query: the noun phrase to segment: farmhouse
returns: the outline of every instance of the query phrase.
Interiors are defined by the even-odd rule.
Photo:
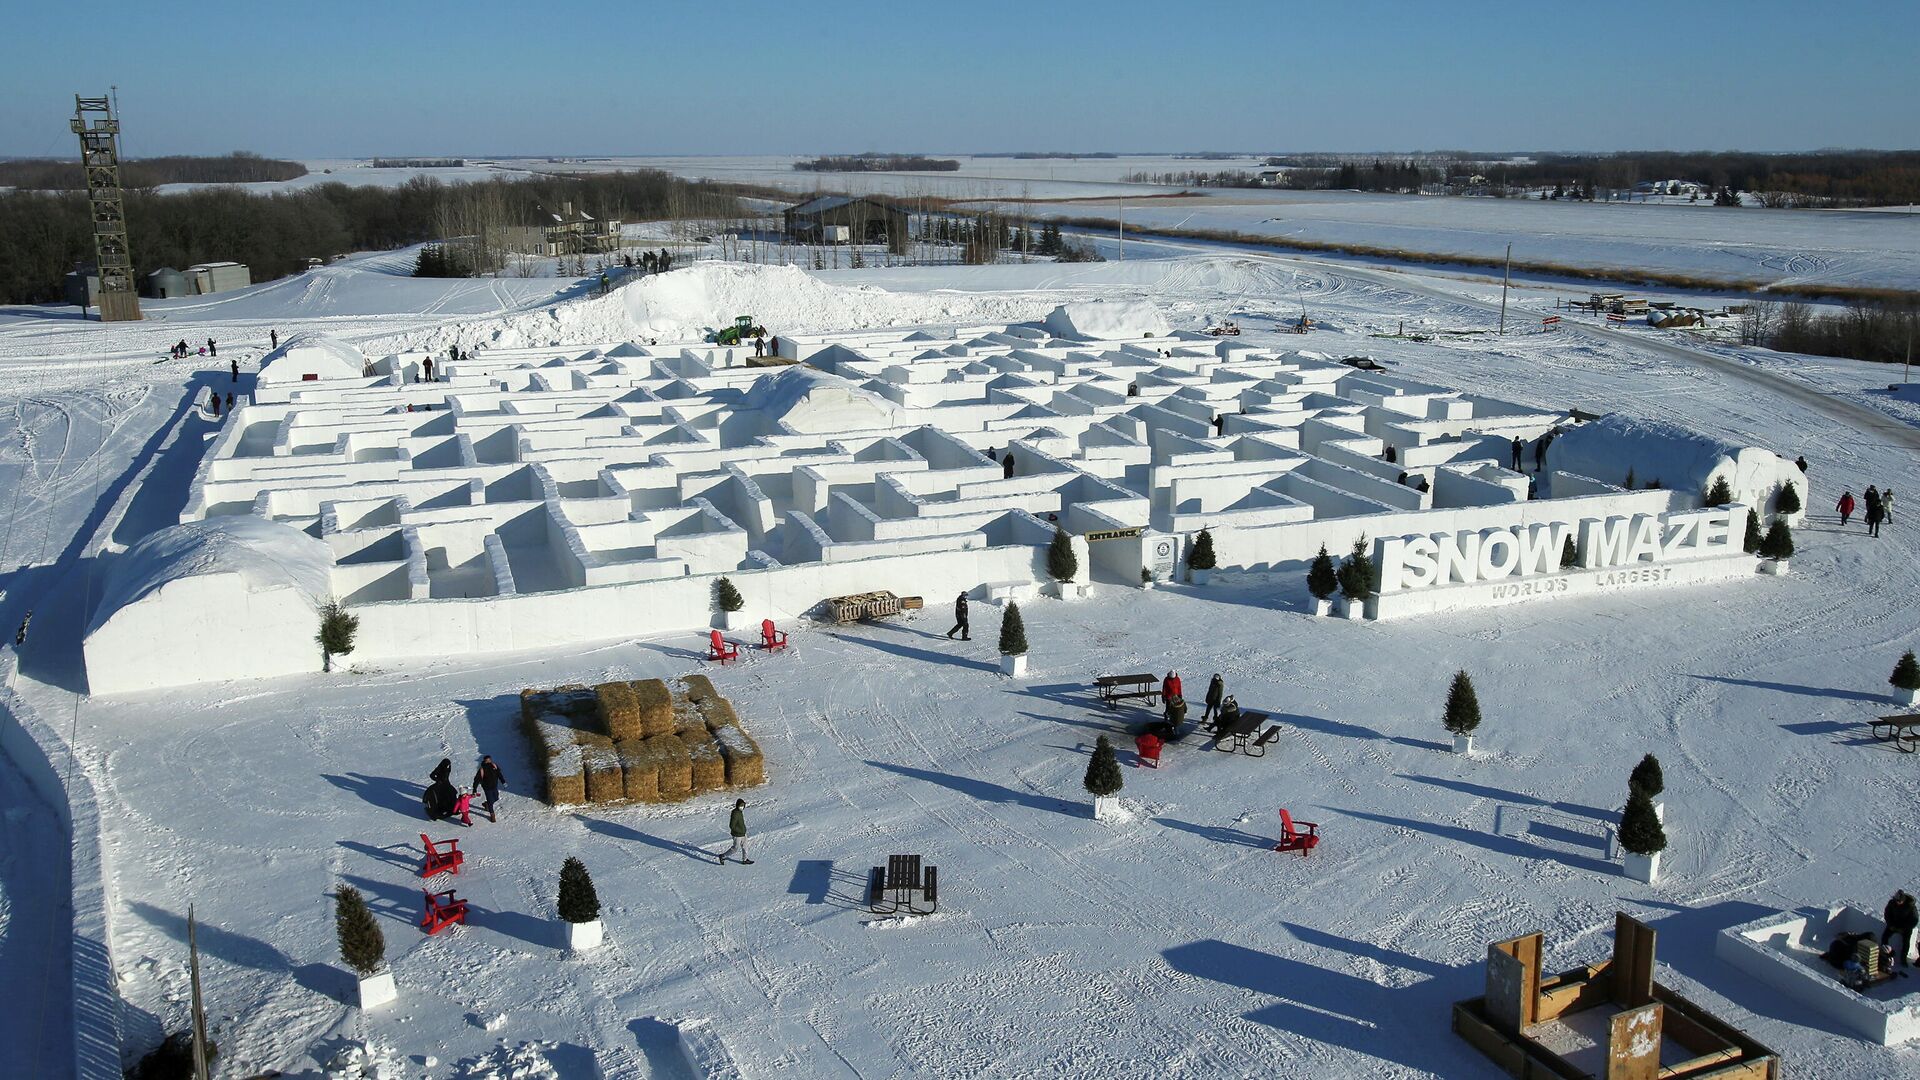
[[[506,227],[499,232],[501,243],[510,250],[545,257],[584,254],[601,254],[618,250],[622,224],[617,220],[595,218],[569,201],[562,204],[558,211],[535,206],[526,222]]]

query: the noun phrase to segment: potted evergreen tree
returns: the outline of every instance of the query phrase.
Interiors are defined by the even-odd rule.
[[[1630,790],[1628,801],[1622,813],[1619,834],[1620,843],[1625,852],[1623,870],[1632,879],[1651,884],[1658,878],[1660,854],[1668,844],[1663,825],[1649,795],[1640,790]]]
[[[1105,820],[1118,814],[1119,808],[1118,794],[1123,786],[1122,774],[1109,738],[1103,734],[1098,738],[1083,781],[1085,789],[1094,796],[1094,816],[1096,820]]]
[[[1775,508],[1776,519],[1790,519],[1799,514],[1803,507],[1802,500],[1794,483],[1788,482],[1783,484],[1776,497]]]
[[[1443,717],[1443,725],[1453,735],[1454,753],[1470,756],[1473,746],[1473,735],[1482,720],[1476,693],[1468,673],[1461,669],[1453,678],[1446,698]]]
[[[1140,571],[1140,577],[1143,590],[1151,591],[1154,587],[1155,583],[1155,577],[1151,568],[1143,566]]]
[[[1762,572],[1777,575],[1787,575],[1789,566],[1789,561],[1795,550],[1790,528],[1784,518],[1777,518],[1768,528],[1760,546],[1759,553],[1763,559],[1760,568]]]
[[[998,646],[1001,654],[1001,671],[1009,677],[1021,677],[1026,674],[1028,644],[1024,630],[1024,622],[1017,603],[1009,601],[1004,611],[1000,629]]]
[[[323,672],[331,672],[331,660],[334,655],[347,655],[353,651],[355,638],[359,624],[359,619],[346,611],[337,600],[330,599],[321,609],[321,622],[316,639],[323,651]]]
[[[1743,539],[1743,550],[1750,554],[1757,554],[1764,538],[1760,526],[1757,511],[1749,509]]]
[[[1367,539],[1363,536],[1356,541],[1350,554],[1343,560],[1338,573],[1341,594],[1344,601],[1344,617],[1351,620],[1357,620],[1365,617],[1366,602],[1373,592],[1375,583],[1373,564],[1367,550]]]
[[[738,631],[745,623],[745,618],[741,613],[744,606],[744,598],[738,589],[727,576],[721,576],[715,580],[713,587],[714,601],[720,612],[721,628],[730,631]]]
[[[599,947],[603,940],[603,927],[600,917],[601,907],[594,884],[584,864],[576,856],[564,859],[560,873],[557,903],[557,912],[566,927],[567,946],[571,951],[580,952]]]
[[[1725,477],[1717,477],[1707,491],[1704,497],[1704,506],[1714,508],[1726,506],[1733,502],[1733,495]]]
[[[362,1010],[374,1009],[398,999],[392,971],[386,967],[384,960],[384,937],[359,891],[343,884],[336,893],[336,930],[343,960],[358,978],[358,996]]]
[[[1664,819],[1664,803],[1658,799],[1664,790],[1664,780],[1660,764],[1656,756],[1650,753],[1645,755],[1640,763],[1632,770],[1629,780],[1629,793],[1640,792],[1646,795],[1653,805],[1657,817]]]
[[[1907,650],[1899,659],[1889,679],[1889,683],[1899,692],[1895,700],[1910,706],[1920,704],[1920,666],[1913,651]]]
[[[1069,536],[1063,529],[1055,529],[1047,554],[1047,568],[1049,576],[1053,579],[1052,588],[1054,595],[1062,599],[1077,597],[1081,591],[1074,581],[1079,571],[1078,561]]]
[[[1314,613],[1316,617],[1325,617],[1331,612],[1332,597],[1339,591],[1339,580],[1334,561],[1323,543],[1310,565],[1307,580],[1309,590],[1314,599]]]
[[[1205,586],[1217,564],[1213,538],[1209,529],[1203,528],[1197,535],[1187,554],[1187,566],[1191,583],[1197,586]]]
[[[1564,570],[1576,567],[1579,559],[1578,550],[1573,534],[1569,532],[1563,540],[1559,563],[1560,568]]]

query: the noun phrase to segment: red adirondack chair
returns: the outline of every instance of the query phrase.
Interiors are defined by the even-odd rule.
[[[1287,810],[1283,808],[1279,812],[1282,825],[1282,835],[1274,850],[1280,852],[1298,850],[1303,857],[1307,856],[1320,840],[1317,834],[1318,823],[1304,822],[1295,823]],[[1304,827],[1305,833],[1298,830]]]
[[[1164,741],[1149,732],[1136,737],[1136,747],[1140,762],[1144,766],[1158,768]]]
[[[468,901],[456,897],[454,890],[446,890],[437,893],[422,889],[425,905],[421,925],[431,937],[449,925],[466,923]]]
[[[708,659],[712,661],[717,661],[723,664],[738,659],[739,646],[724,639],[720,630],[715,629],[710,632],[710,653]]]
[[[438,845],[425,834],[421,834],[425,855],[424,863],[418,875],[426,879],[444,871],[457,875],[464,860],[464,854],[458,848],[458,839],[452,839],[439,842],[443,847]]]
[[[761,630],[763,641],[763,648],[769,651],[774,651],[784,648],[788,643],[788,633],[776,629],[774,623],[770,618],[762,621]]]

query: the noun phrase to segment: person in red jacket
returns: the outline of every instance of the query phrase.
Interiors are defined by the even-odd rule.
[[[1850,491],[1845,491],[1836,504],[1836,509],[1840,517],[1840,524],[1845,527],[1855,508],[1855,501]]]
[[[1163,701],[1183,697],[1183,690],[1180,678],[1176,672],[1170,671],[1164,676],[1162,695]]]

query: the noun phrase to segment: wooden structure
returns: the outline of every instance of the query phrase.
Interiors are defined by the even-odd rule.
[[[1145,706],[1152,707],[1159,702],[1161,683],[1160,678],[1150,673],[1130,674],[1132,675],[1098,676],[1095,680],[1096,693],[1100,702],[1110,709],[1116,709],[1122,701],[1140,699]]]
[[[468,901],[457,898],[454,889],[437,892],[422,889],[425,905],[420,924],[429,936],[435,935],[448,926],[456,924],[466,924]]]
[[[828,611],[835,622],[844,624],[900,614],[904,607],[902,599],[891,592],[878,591],[831,598],[825,601]]]
[[[1612,959],[1552,976],[1543,974],[1543,934],[1535,933],[1489,945],[1483,996],[1454,1004],[1452,1029],[1513,1077],[1531,1080],[1777,1080],[1781,1063],[1775,1053],[1654,980],[1655,930],[1618,912]],[[1564,1030],[1570,1017],[1591,1011],[1607,1018],[1599,1068],[1588,1068],[1549,1048],[1556,1028]]]
[[[1288,810],[1283,808],[1278,811],[1282,825],[1282,835],[1273,849],[1278,852],[1299,851],[1303,857],[1308,856],[1320,840],[1317,833],[1318,824],[1310,822],[1297,822],[1293,821]]]
[[[1920,748],[1920,714],[1901,714],[1878,717],[1871,723],[1870,733],[1876,740],[1893,742],[1897,750],[1910,754]]]
[[[1232,752],[1237,750],[1253,756],[1264,756],[1266,739],[1250,746],[1249,738],[1262,727],[1269,718],[1267,714],[1254,711],[1237,712],[1230,721],[1224,716],[1216,724],[1216,739],[1212,748]],[[1253,752],[1257,745],[1258,753]]]
[[[775,651],[786,648],[788,642],[788,632],[778,630],[771,619],[763,619],[761,626],[762,646],[766,651]]]
[[[424,863],[418,875],[423,878],[429,878],[441,872],[449,872],[457,876],[464,859],[464,854],[458,849],[458,839],[442,840],[438,845],[424,832],[421,836],[425,853]]]
[[[877,914],[890,914],[904,908],[912,914],[931,914],[938,908],[937,867],[929,866],[922,869],[920,855],[890,855],[887,867],[874,866],[870,872],[868,895],[869,910]],[[925,907],[915,905],[916,894]]]
[[[719,629],[712,629],[709,634],[709,661],[717,661],[723,665],[739,658],[739,645],[726,640]]]
[[[91,211],[98,280],[98,303],[101,321],[140,321],[143,317],[140,309],[128,239],[117,149],[120,126],[110,98],[84,98],[76,95],[76,111],[69,128],[79,137]]]

